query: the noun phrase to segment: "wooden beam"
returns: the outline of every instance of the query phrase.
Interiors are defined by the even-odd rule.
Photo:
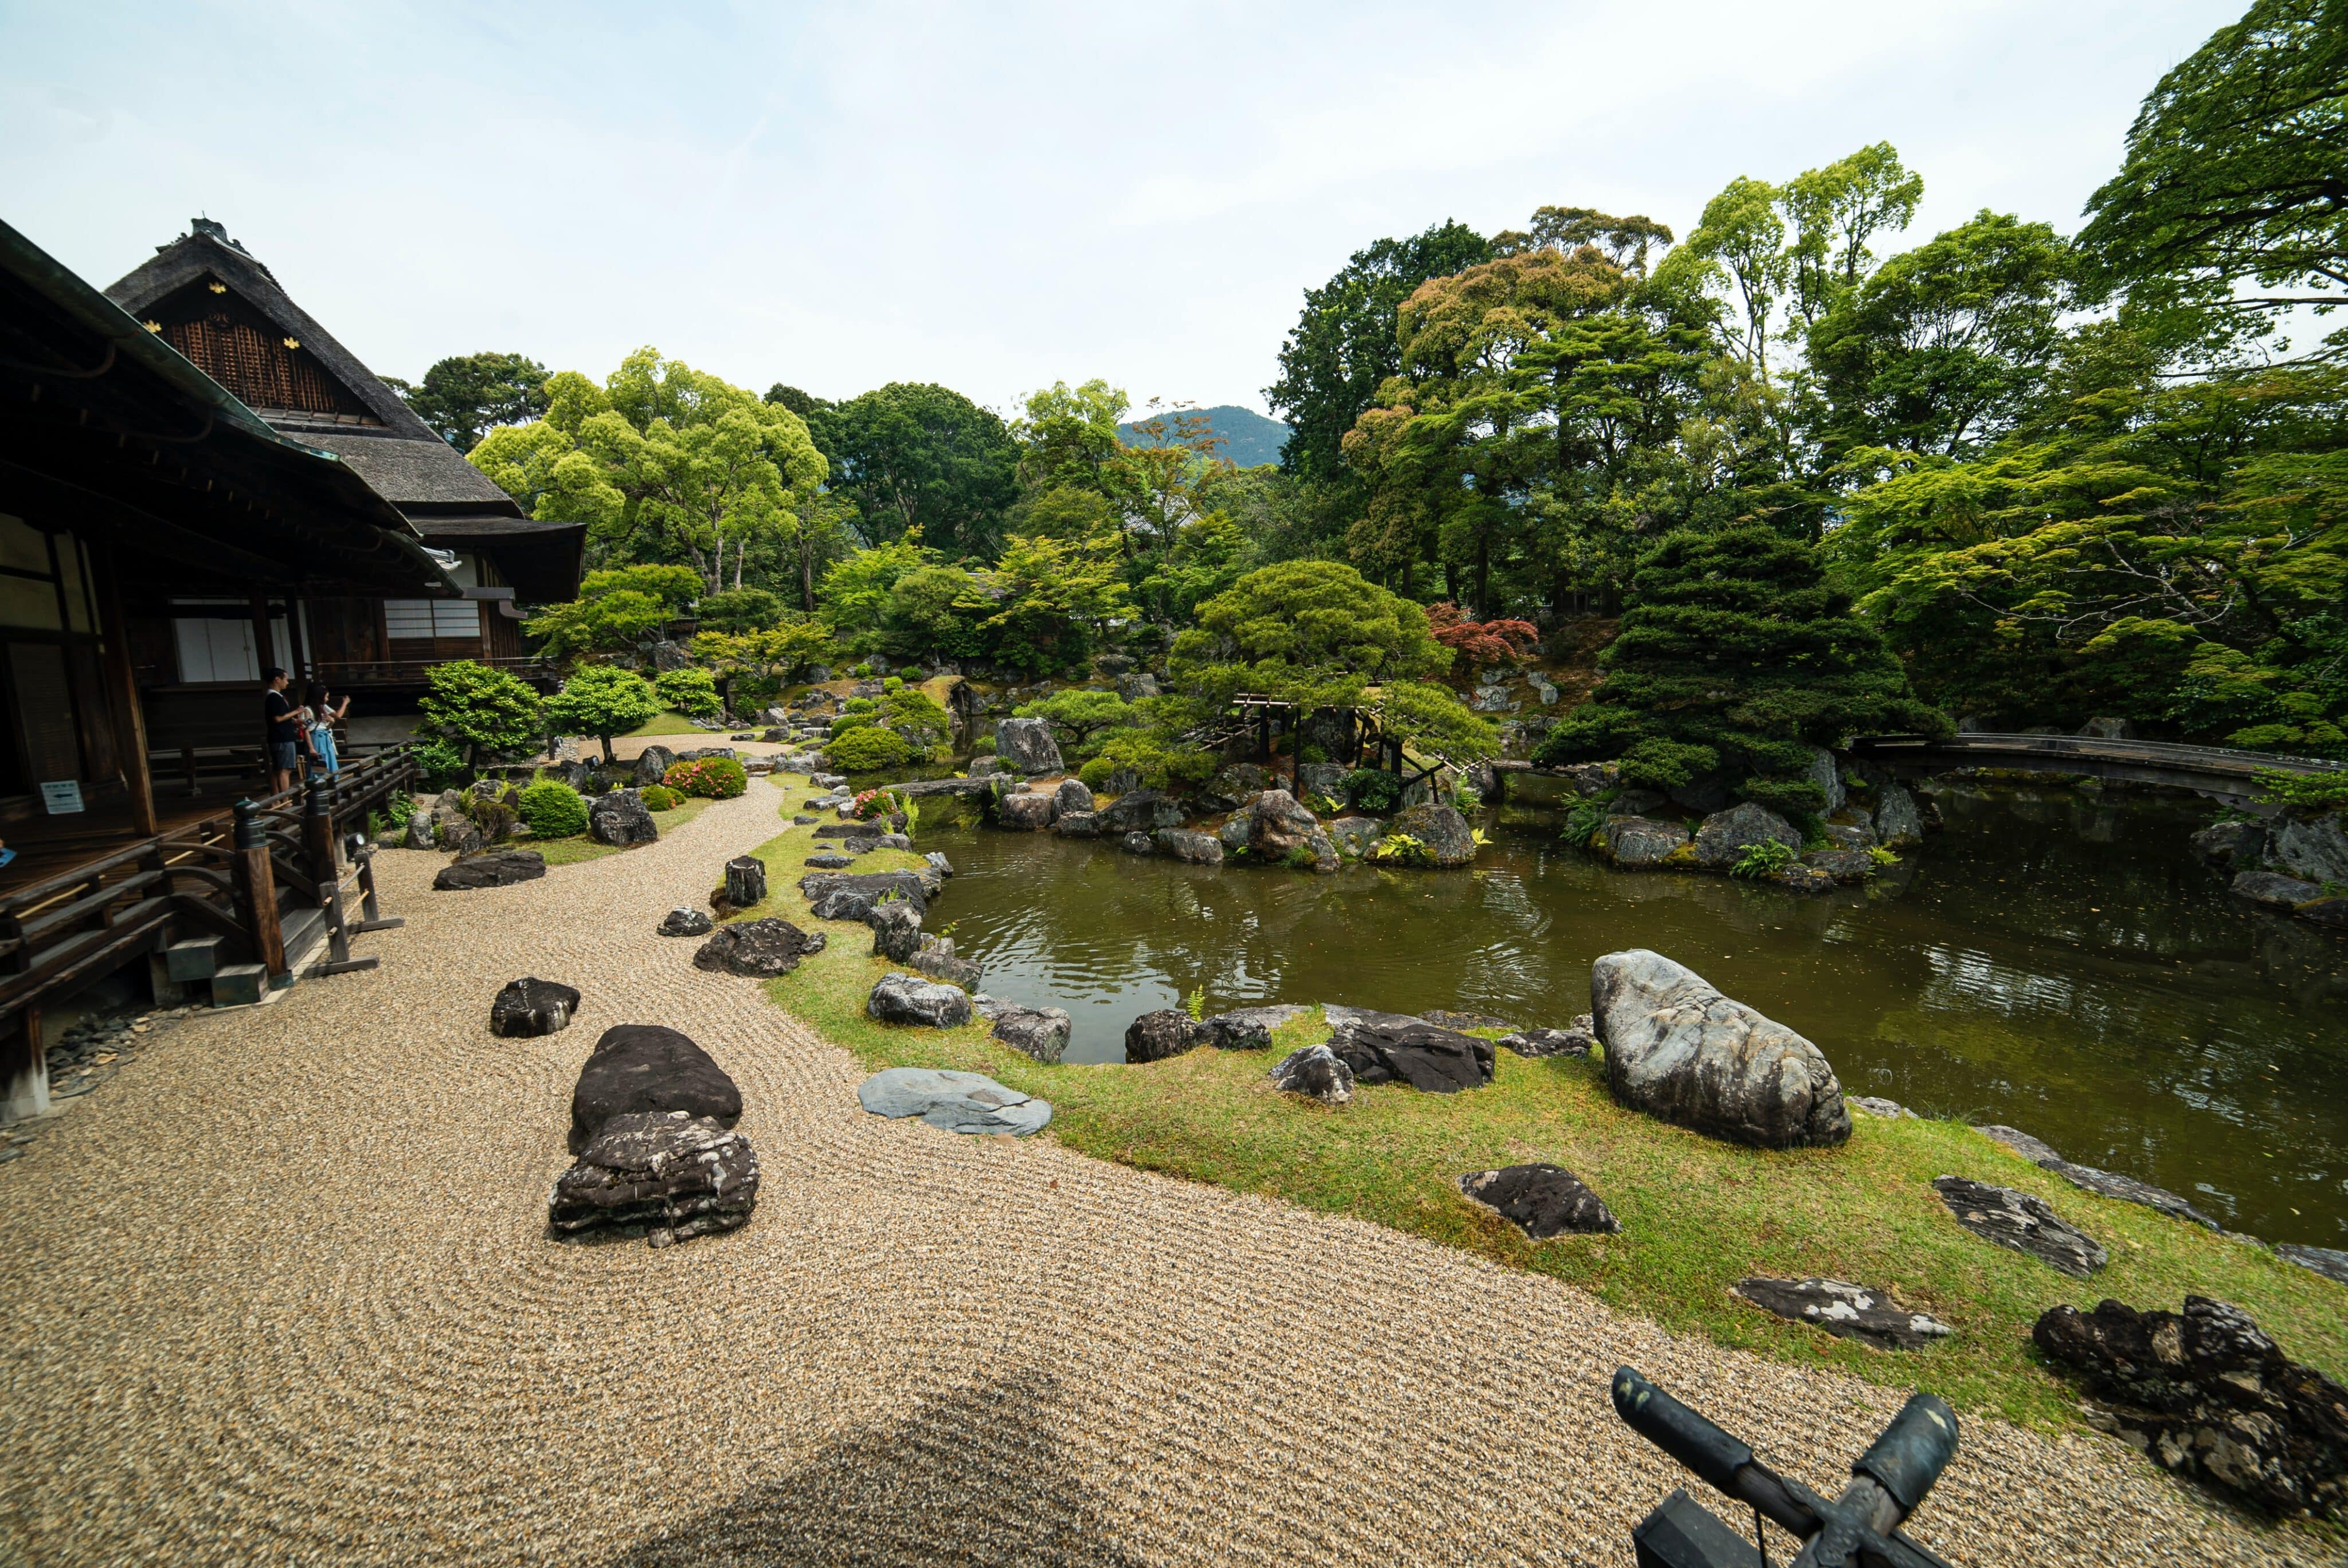
[[[113,707],[118,755],[126,786],[134,830],[141,835],[153,835],[160,832],[149,762],[146,728],[129,647],[128,628],[119,589],[119,574],[114,548],[90,552],[91,562],[99,579],[99,606],[104,671],[109,703]]]

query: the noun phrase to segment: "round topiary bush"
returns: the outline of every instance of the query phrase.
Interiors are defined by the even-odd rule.
[[[718,799],[739,797],[747,789],[747,774],[738,761],[730,758],[712,757],[675,763],[666,772],[664,782],[669,789],[685,795]]]
[[[578,791],[561,780],[541,779],[520,791],[515,802],[516,811],[536,837],[550,839],[570,837],[585,832],[588,823],[587,804]]]
[[[680,802],[680,795],[661,784],[645,787],[640,792],[641,799],[649,811],[661,812],[675,809]]]
[[[824,755],[832,766],[844,773],[860,773],[905,765],[911,760],[911,749],[903,738],[891,731],[877,727],[858,728],[837,736],[825,747]]]
[[[1116,765],[1109,758],[1096,757],[1083,764],[1077,774],[1078,780],[1088,788],[1097,791],[1104,790]]]

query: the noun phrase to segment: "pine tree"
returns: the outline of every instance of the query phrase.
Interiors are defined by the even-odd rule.
[[[1946,717],[1912,697],[1903,669],[1875,630],[1853,614],[1850,598],[1827,585],[1814,548],[1760,525],[1744,525],[1715,532],[1680,530],[1667,535],[1639,561],[1619,636],[1601,658],[1608,674],[1591,700],[1560,723],[1537,749],[1534,761],[1546,764],[1616,756],[1627,784],[1668,790],[1724,774],[1736,780],[1735,793],[1784,813],[1816,812],[1827,804],[1819,786],[1807,778],[1815,746],[1833,747],[1862,733],[1944,732]]]

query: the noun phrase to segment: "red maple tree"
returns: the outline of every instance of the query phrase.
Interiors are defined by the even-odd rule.
[[[1426,612],[1431,634],[1441,644],[1453,650],[1471,670],[1488,664],[1519,661],[1529,656],[1539,643],[1539,628],[1522,620],[1499,619],[1479,621],[1471,620],[1456,603],[1445,601],[1429,606]]]

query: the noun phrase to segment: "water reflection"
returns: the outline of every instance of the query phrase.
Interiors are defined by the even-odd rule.
[[[1515,811],[1496,820],[1500,841],[1466,875],[1352,869],[1333,877],[1137,859],[1102,846],[953,826],[924,828],[963,871],[938,908],[997,995],[1068,1008],[1076,1021],[1070,1061],[1117,1061],[1130,1018],[1201,991],[1210,1009],[1262,1001],[1334,1001],[1400,1010],[1441,1007],[1493,1013],[1527,1024],[1560,1024],[1586,1007],[1589,964],[1600,953],[1636,946],[1665,952],[1820,1043],[1851,1091],[1888,1095],[1928,1112],[2006,1122],[2044,1136],[2067,1155],[2184,1191],[2231,1225],[2273,1238],[2348,1245],[2348,942],[2235,906],[2184,843],[2209,813],[2195,803],[2106,802],[2058,791],[1942,790],[1947,831],[1871,886],[1818,899],[1715,878],[1613,874],[1556,843],[1551,819]]]

